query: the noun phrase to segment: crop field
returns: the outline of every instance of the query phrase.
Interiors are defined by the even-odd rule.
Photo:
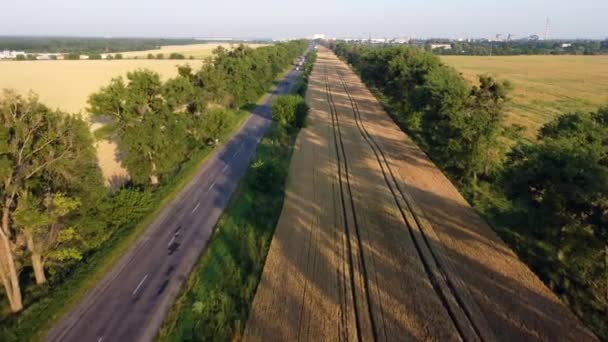
[[[110,61],[98,60],[82,60],[79,61],[0,61],[0,89],[8,88],[13,89],[24,95],[31,91],[39,95],[41,101],[52,108],[57,108],[70,113],[81,113],[85,118],[87,115],[86,108],[88,97],[101,87],[107,85],[113,77],[125,76],[127,72],[141,68],[146,68],[158,72],[164,80],[177,75],[177,65],[187,63],[197,68],[201,61],[149,60],[114,60]],[[120,164],[116,155],[116,146],[106,140],[97,142],[97,149],[100,166],[105,178],[109,181],[120,183],[126,178],[127,174]]]
[[[317,62],[309,81],[307,101],[311,109],[306,126],[298,135],[287,182],[285,200],[244,333],[243,340],[472,340],[594,340],[592,336],[559,300],[500,240],[468,204],[453,185],[416,145],[392,121],[369,91],[350,69],[327,50],[320,49]]]
[[[160,53],[166,58],[172,53],[178,53],[183,55],[187,58],[192,57],[196,59],[203,59],[206,57],[211,56],[213,50],[220,46],[230,49],[239,45],[239,43],[230,44],[232,43],[206,43],[202,44],[178,45],[163,46],[159,49],[143,51],[133,51],[122,53],[124,58],[147,58],[148,54],[154,54],[155,56]],[[255,48],[267,45],[265,44],[246,44],[250,47]]]
[[[82,112],[85,116],[86,101],[90,95],[109,83],[112,78],[126,75],[127,72],[141,68],[146,68],[158,72],[165,79],[178,75],[176,65],[188,63],[195,67],[202,63],[198,61],[152,60],[92,60],[70,61],[0,61],[0,89],[11,88],[22,94],[26,94],[31,90],[40,96],[40,100],[48,106],[72,113]]]
[[[195,69],[203,65],[201,60],[167,60],[125,59],[123,60],[88,60],[72,61],[68,60],[52,61],[0,61],[0,90],[6,88],[14,89],[19,93],[24,95],[31,91],[39,95],[41,102],[53,108],[57,108],[70,113],[81,113],[85,118],[87,115],[86,108],[88,97],[101,87],[107,85],[113,77],[125,76],[127,72],[139,69],[149,69],[159,73],[164,80],[177,75],[177,66],[181,64],[189,64]],[[116,146],[108,141],[98,141],[97,146],[99,162],[105,178],[110,183],[120,184],[127,176],[126,170],[122,168],[116,154]],[[164,53],[166,58],[170,53],[177,52],[200,59],[211,55],[213,50],[220,45],[230,49],[231,44],[220,44],[210,43],[204,44],[165,46],[158,50],[126,52],[122,54],[125,58],[144,57],[149,53]],[[264,44],[250,44],[255,48]]]
[[[498,56],[494,57],[466,56],[441,56],[442,60],[460,71],[467,80],[474,82],[478,74],[489,74],[500,79],[508,79],[513,83],[514,88],[511,94],[512,101],[509,109],[508,124],[519,124],[527,128],[527,137],[534,137],[539,127],[559,114],[575,111],[594,111],[601,105],[608,104],[608,56]]]

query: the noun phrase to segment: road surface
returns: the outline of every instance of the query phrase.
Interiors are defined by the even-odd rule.
[[[260,140],[270,124],[270,104],[274,95],[286,93],[297,77],[298,71],[292,69],[262,104],[255,109],[239,130],[224,146],[217,148],[192,180],[180,193],[173,202],[167,205],[146,231],[102,280],[68,315],[58,322],[46,337],[46,341],[77,342],[126,341],[149,341],[154,338],[163,321],[165,314],[170,308],[210,237],[215,225],[246,170]]]

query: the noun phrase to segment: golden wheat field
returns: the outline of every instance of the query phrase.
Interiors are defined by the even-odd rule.
[[[178,53],[182,54],[187,58],[202,59],[211,55],[213,50],[220,46],[221,46],[227,49],[231,49],[239,45],[239,43],[204,43],[202,44],[179,45],[163,46],[159,49],[143,51],[133,51],[122,53],[123,57],[128,58],[146,58],[150,53],[154,55],[161,54],[166,58],[172,53]],[[247,44],[247,46],[254,48],[264,46],[267,44]]]
[[[538,128],[543,124],[560,114],[579,110],[586,111],[596,110],[599,106],[608,104],[608,56],[497,56],[493,57],[483,56],[442,56],[442,61],[456,68],[467,80],[474,82],[477,74],[489,74],[501,79],[509,79],[514,86],[511,96],[511,101],[507,123],[516,123],[527,127],[527,137],[534,137]]]
[[[18,93],[26,94],[31,91],[37,94],[42,102],[52,108],[57,108],[70,113],[80,113],[86,118],[86,104],[89,96],[103,86],[109,83],[112,78],[125,75],[129,71],[145,68],[158,72],[164,80],[176,75],[179,61],[159,60],[114,60],[110,61],[100,60],[82,60],[80,61],[6,61],[0,62],[0,89],[8,88],[15,89]],[[98,141],[96,145],[99,163],[105,178],[109,184],[118,185],[127,178],[127,172],[121,166],[116,151],[116,146],[108,141]],[[195,67],[202,61],[181,61],[183,63],[190,63]]]
[[[0,89],[11,88],[22,94],[32,91],[39,95],[41,101],[51,107],[74,113],[82,111],[85,115],[86,102],[89,96],[103,86],[109,83],[112,78],[124,75],[129,71],[145,68],[158,72],[164,80],[177,75],[177,64],[189,63],[194,67],[201,65],[201,61],[147,60],[92,60],[70,61],[64,61],[6,61],[0,62]]]

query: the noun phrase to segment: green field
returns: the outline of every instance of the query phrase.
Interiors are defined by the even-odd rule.
[[[510,95],[512,100],[508,112],[507,124],[519,124],[527,128],[526,136],[532,138],[539,127],[559,114],[578,110],[587,111],[595,110],[601,105],[608,104],[608,56],[499,56],[495,57],[479,56],[441,56],[444,62],[456,68],[467,80],[474,82],[478,74],[489,74],[500,79],[509,79],[515,87]]]

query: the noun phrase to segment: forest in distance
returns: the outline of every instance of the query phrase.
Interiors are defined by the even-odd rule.
[[[33,95],[26,97],[6,89],[0,97],[0,165],[2,216],[0,259],[2,266],[0,274],[4,291],[0,336],[1,340],[25,340],[48,324],[81,289],[120,242],[126,239],[145,216],[151,213],[174,189],[186,172],[196,167],[217,141],[223,138],[233,130],[249,107],[272,86],[275,79],[309,46],[307,41],[299,40],[254,49],[244,46],[229,50],[220,47],[214,51],[212,61],[195,70],[188,66],[181,66],[177,77],[163,81],[157,73],[147,70],[130,71],[125,78],[117,77],[89,98],[90,118],[103,120],[108,123],[93,136],[83,118],[48,108]],[[111,139],[116,142],[131,181],[112,193],[105,188],[93,148],[94,139]]]

